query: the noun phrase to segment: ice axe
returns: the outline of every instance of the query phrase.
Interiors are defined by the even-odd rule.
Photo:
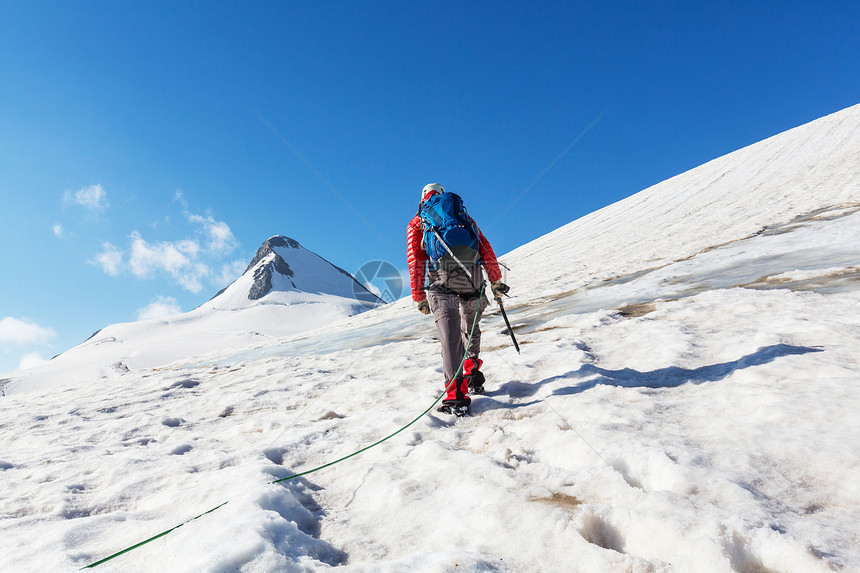
[[[501,297],[497,296],[495,299],[498,304],[505,323],[512,340],[514,346],[518,354],[520,353],[520,349],[514,334],[513,330],[509,321],[503,305]]]

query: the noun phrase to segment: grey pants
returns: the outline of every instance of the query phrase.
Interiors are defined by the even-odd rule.
[[[457,295],[428,290],[427,295],[429,306],[433,313],[442,348],[442,357],[444,373],[447,381],[453,377],[466,353],[465,358],[477,361],[480,352],[481,332],[479,323],[482,315],[489,302],[485,295],[469,300],[464,300]],[[465,348],[474,322],[475,326],[467,353]]]

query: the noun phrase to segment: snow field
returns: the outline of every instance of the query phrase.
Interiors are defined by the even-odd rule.
[[[2,513],[16,516],[17,527],[4,531],[12,566],[25,571],[33,554],[52,557],[40,563],[62,570],[103,557],[229,500],[226,506],[102,567],[106,570],[244,571],[317,570],[331,566],[360,571],[450,570],[453,562],[468,570],[529,571],[826,571],[833,565],[856,563],[857,488],[858,431],[851,421],[859,399],[851,384],[857,336],[857,293],[833,294],[735,288],[705,292],[678,301],[652,302],[653,312],[628,319],[611,310],[559,316],[520,336],[524,355],[513,353],[496,310],[483,321],[488,396],[474,398],[475,416],[461,421],[432,413],[401,434],[358,457],[286,484],[265,484],[351,453],[408,423],[439,394],[442,376],[428,320],[413,316],[419,339],[304,357],[267,357],[228,366],[188,367],[124,375],[111,386],[61,389],[32,400],[2,427],[18,428],[17,457],[31,462],[4,469],[4,487],[27,494]],[[53,438],[43,424],[48,418],[63,432]],[[384,314],[413,312],[406,303]],[[63,396],[72,393],[78,398],[72,407]],[[9,396],[10,411],[22,396]]]
[[[756,352],[730,369],[705,367],[706,381],[677,387],[673,376],[689,380],[690,372],[660,371],[652,356],[617,352],[613,355],[628,364],[639,362],[643,370],[582,369],[601,378],[592,382],[573,372],[550,381],[554,385],[566,378],[581,380],[577,385],[543,390],[554,395],[547,400],[554,404],[556,396],[577,397],[582,408],[567,412],[563,406],[555,406],[595,446],[631,487],[647,492],[674,492],[687,504],[672,503],[673,520],[679,519],[678,510],[693,501],[696,512],[706,515],[720,514],[726,499],[737,500],[730,513],[747,513],[759,497],[773,505],[764,515],[799,522],[792,514],[817,513],[821,508],[802,496],[832,498],[832,492],[844,482],[845,470],[856,472],[857,449],[853,445],[843,467],[822,452],[845,440],[841,423],[829,433],[820,429],[834,426],[830,411],[811,418],[807,412],[811,400],[833,388],[839,395],[851,393],[844,386],[846,380],[835,380],[824,388],[811,386],[822,381],[811,372],[791,384],[798,387],[796,397],[771,382],[787,375],[797,379],[797,362],[805,362],[818,353],[803,354]],[[675,340],[678,326],[691,331],[690,325],[671,324],[668,317],[658,316],[608,324],[601,342],[628,340],[632,348],[649,348],[664,339],[654,332],[649,332],[650,347],[629,338],[624,331],[650,319],[672,326],[665,340]],[[729,328],[699,334],[696,355],[675,344],[687,360],[720,364],[725,354],[717,343],[736,334]],[[624,551],[654,558],[655,528],[641,528],[643,543],[636,547],[636,528],[625,538]],[[743,554],[737,541],[724,544],[735,570],[755,570],[753,557]],[[794,561],[807,567],[778,566],[774,570],[823,570],[820,562],[813,569],[809,558]],[[828,526],[824,515],[817,525],[838,537],[846,535],[842,526]],[[678,558],[662,557],[680,570],[730,570],[721,568],[679,567]],[[761,492],[755,489],[757,481],[778,484],[778,491]],[[593,352],[602,355],[598,341],[582,336]],[[617,504],[626,497],[623,490],[605,496]],[[619,537],[610,535],[606,544],[620,550]],[[737,300],[737,295],[754,293],[722,293],[727,301]],[[588,420],[580,412],[601,412],[595,420]],[[792,482],[779,474],[801,472]],[[707,316],[699,301],[694,316]],[[758,334],[752,332],[748,344],[758,345]],[[663,534],[673,529],[669,523],[656,530]],[[837,502],[857,506],[855,497]],[[693,302],[669,303],[669,307],[688,306]],[[846,328],[856,340],[856,330],[851,323]],[[701,493],[715,490],[712,502]],[[796,551],[808,556],[809,551],[801,545]],[[809,494],[810,484],[818,482],[814,494]],[[850,547],[851,533],[841,542]],[[834,471],[823,477],[819,468]],[[760,474],[755,480],[738,477]],[[592,424],[605,427],[603,432],[596,431]],[[857,404],[856,393],[847,404]],[[628,391],[638,387],[639,397]],[[833,358],[819,360],[826,366]],[[712,313],[722,308],[709,305]],[[747,387],[770,382],[766,387]],[[689,538],[682,545],[690,549]],[[836,419],[845,419],[845,410]],[[746,539],[740,532],[734,538]],[[719,474],[732,470],[725,478]],[[691,412],[690,404],[699,406]]]

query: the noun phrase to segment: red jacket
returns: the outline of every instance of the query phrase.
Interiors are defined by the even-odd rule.
[[[416,215],[409,223],[407,231],[407,259],[410,273],[412,297],[415,302],[427,299],[424,290],[428,257],[422,245],[423,233],[420,216]],[[491,282],[500,281],[502,276],[495,254],[490,244],[478,227],[475,224],[479,237],[479,252],[488,276]]]

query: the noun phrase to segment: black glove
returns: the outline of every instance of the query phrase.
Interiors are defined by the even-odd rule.
[[[495,281],[491,283],[491,288],[494,298],[499,299],[504,295],[508,294],[510,287],[500,281]]]

